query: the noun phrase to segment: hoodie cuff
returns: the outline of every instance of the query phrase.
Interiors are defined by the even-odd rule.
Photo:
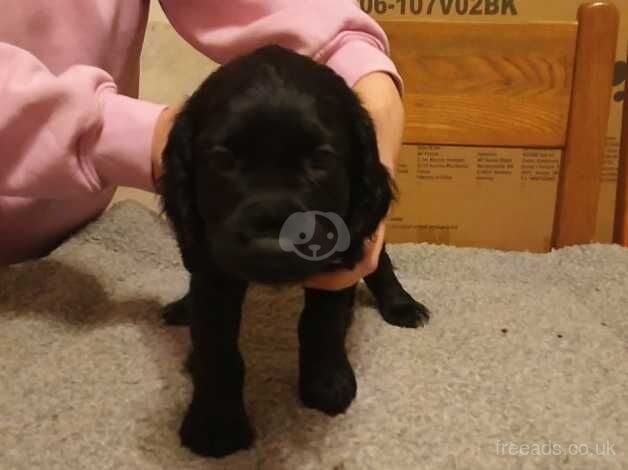
[[[98,139],[90,152],[97,185],[104,189],[113,186],[128,186],[156,193],[152,175],[151,152],[155,127],[159,116],[166,106],[127,97],[108,90],[103,93],[101,98],[102,108],[102,126]]]
[[[393,80],[401,96],[403,96],[404,87],[403,82],[393,62],[388,55],[373,43],[369,35],[358,33],[353,33],[351,39],[347,40],[326,59],[326,64],[344,78],[347,84],[352,87],[363,77],[374,72],[384,72],[389,74]]]

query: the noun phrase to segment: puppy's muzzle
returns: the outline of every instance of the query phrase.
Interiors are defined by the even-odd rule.
[[[257,197],[242,203],[226,221],[219,233],[213,234],[212,255],[223,269],[239,278],[264,283],[294,282],[303,280],[309,276],[323,270],[329,263],[330,259],[309,259],[299,254],[298,250],[289,248],[302,244],[305,238],[315,233],[314,221],[303,219],[302,226],[291,226],[289,231],[284,228],[288,219],[294,225],[294,214],[307,212],[307,207],[293,195]],[[316,240],[311,240],[310,245],[316,246]]]

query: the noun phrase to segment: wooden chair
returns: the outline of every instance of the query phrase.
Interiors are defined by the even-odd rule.
[[[554,148],[563,150],[552,238],[552,247],[589,243],[594,236],[601,180],[602,162],[607,131],[618,30],[619,15],[615,6],[605,2],[596,2],[581,6],[576,22],[556,23],[489,24],[434,21],[380,21],[390,40],[392,56],[405,82],[406,125],[403,142],[412,144],[482,146],[529,148]]]
[[[628,96],[628,82],[626,88],[626,94],[624,100],[621,141],[619,159],[617,191],[614,228],[614,242],[628,248]]]

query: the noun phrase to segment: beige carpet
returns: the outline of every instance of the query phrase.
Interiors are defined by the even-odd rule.
[[[259,437],[255,448],[220,461],[200,459],[178,445],[177,429],[192,389],[182,366],[189,344],[186,330],[166,328],[160,322],[160,307],[185,292],[186,276],[180,266],[176,248],[163,221],[136,203],[121,203],[46,259],[0,270],[0,470],[13,469],[208,469],[329,470],[501,469],[628,469],[628,249],[597,245],[538,255],[417,245],[393,246],[390,250],[403,284],[434,312],[429,327],[417,330],[395,329],[381,321],[366,290],[362,285],[348,347],[359,383],[358,398],[346,415],[334,419],[301,407],[296,394],[297,362],[296,322],[302,303],[299,289],[280,291],[257,287],[248,295],[241,342],[248,366],[246,402]]]

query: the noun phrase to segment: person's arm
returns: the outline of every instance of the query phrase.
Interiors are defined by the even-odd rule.
[[[259,0],[254,2],[247,0],[212,1],[206,0],[159,0],[165,13],[179,34],[199,51],[221,64],[266,44],[277,44],[308,56],[331,67],[352,87],[363,77],[377,71],[389,73],[400,90],[402,83],[395,67],[388,55],[388,41],[384,32],[376,22],[361,10],[355,0]]]
[[[10,44],[0,43],[0,195],[56,199],[65,199],[99,191],[110,186],[125,185],[153,191],[151,156],[154,128],[164,107],[119,95],[111,76],[103,70],[87,66],[74,66],[55,76],[31,53]]]

